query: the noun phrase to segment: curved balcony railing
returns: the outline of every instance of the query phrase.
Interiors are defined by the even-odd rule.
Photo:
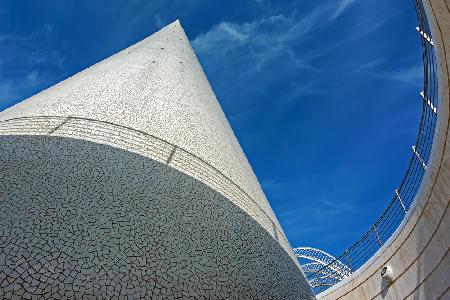
[[[417,14],[418,24],[417,30],[421,39],[423,53],[424,75],[424,90],[417,97],[423,102],[422,115],[419,132],[416,143],[412,148],[412,155],[408,169],[398,189],[394,191],[392,199],[382,215],[358,241],[338,257],[331,262],[314,272],[306,272],[308,280],[316,295],[344,279],[349,275],[334,280],[330,283],[329,277],[323,274],[331,274],[343,263],[353,272],[359,268],[375,254],[394,233],[411,207],[413,203],[427,169],[427,164],[430,158],[437,118],[439,114],[438,84],[436,60],[431,33],[425,11],[421,0],[413,0]]]

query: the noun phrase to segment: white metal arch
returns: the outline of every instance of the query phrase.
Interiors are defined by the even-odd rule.
[[[297,258],[303,259],[303,264],[301,260],[301,268],[306,275],[314,273],[316,274],[309,281],[310,286],[313,288],[324,286],[330,286],[349,276],[352,272],[351,268],[337,259],[333,256],[326,252],[315,248],[307,247],[300,247],[292,249]],[[327,266],[327,268],[323,267]]]
[[[352,272],[351,268],[335,258],[335,257],[324,251],[315,248],[307,247],[299,247],[293,249],[294,253],[298,258],[302,258],[319,263],[323,266],[329,266],[332,270],[339,274],[344,278],[350,275]]]
[[[343,279],[343,276],[336,272],[328,268],[323,269],[324,265],[316,262],[309,262],[311,263],[306,263],[301,265],[303,272],[307,274],[312,273],[318,273],[337,280],[339,280]]]

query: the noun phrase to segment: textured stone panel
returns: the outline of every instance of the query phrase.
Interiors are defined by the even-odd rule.
[[[220,193],[247,213],[258,222],[283,246],[285,250],[297,264],[297,260],[293,254],[287,238],[277,225],[277,220],[272,217],[252,198],[235,183],[218,170],[203,160],[184,150],[168,142],[145,133],[126,127],[100,121],[73,117],[25,117],[0,122],[0,134],[7,135],[49,135],[74,138],[109,145],[130,151],[167,164],[199,180]]]
[[[0,298],[75,298],[228,299],[310,299],[311,292],[300,270],[281,246],[260,224],[218,192],[199,181],[165,164],[131,152],[92,142],[61,137],[37,136],[0,136],[0,283]]]

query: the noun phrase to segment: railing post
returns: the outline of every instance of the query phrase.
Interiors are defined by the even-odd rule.
[[[431,38],[428,34],[418,27],[416,27],[416,29],[419,33],[420,34],[433,46],[434,46],[433,40]]]
[[[406,215],[407,211],[407,210],[403,202],[403,201],[398,192],[398,190],[395,190],[395,191],[397,198],[399,201]]]
[[[375,233],[377,240],[381,248],[382,245],[382,242],[378,233],[376,226],[376,224],[374,224],[373,227],[373,229]]]
[[[345,251],[345,255],[347,259],[349,268],[350,268],[351,272],[353,272],[354,271],[353,264],[350,258],[349,254],[349,250],[348,249]]]
[[[421,164],[423,169],[426,171],[427,169],[427,167],[425,163],[418,152],[417,151],[415,146],[412,146],[413,151],[415,155]]]
[[[424,101],[429,107],[430,105],[430,107],[435,114],[437,114],[437,109],[429,99],[425,95],[424,91],[423,91],[421,92],[420,93],[420,94]]]

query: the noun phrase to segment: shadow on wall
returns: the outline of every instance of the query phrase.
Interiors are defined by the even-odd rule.
[[[389,286],[393,283],[388,279],[386,278],[382,278],[381,282],[380,286],[381,284],[380,290],[382,291],[381,294],[382,299],[388,299],[386,296],[389,290]]]
[[[77,298],[87,295],[105,297],[124,295],[133,297],[231,299],[313,299],[309,286],[301,272],[284,250],[258,223],[216,191],[189,176],[156,161],[114,147],[68,138],[41,136],[0,136],[0,197],[2,204],[0,211],[0,297],[40,295],[44,298],[67,296]]]

